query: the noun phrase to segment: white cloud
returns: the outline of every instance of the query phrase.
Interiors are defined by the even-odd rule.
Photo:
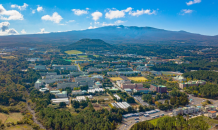
[[[103,26],[112,26],[116,24],[111,23],[107,23],[103,22],[102,25]]]
[[[86,8],[86,10],[74,9],[71,10],[75,13],[73,14],[80,16],[78,15],[88,14],[88,11],[86,11],[90,8]]]
[[[1,3],[0,5],[0,19],[3,20],[23,20],[23,15],[17,11],[15,10],[6,10],[2,5]]]
[[[150,9],[143,10],[145,9],[141,9],[141,10],[134,11],[130,11],[129,14],[129,15],[134,16],[139,16],[144,14],[153,15],[151,14],[156,14],[156,11],[155,10],[151,11]]]
[[[95,12],[91,14],[93,18],[93,20],[97,21],[101,16],[102,18],[102,13],[98,11]]]
[[[42,20],[51,21],[53,21],[55,23],[60,23],[60,22],[63,18],[56,12],[54,12],[52,16],[48,15],[43,15],[45,16],[41,17]]]
[[[129,12],[133,9],[130,7],[126,8],[128,9],[122,10],[118,10],[113,8],[113,10],[109,9],[109,10],[110,11],[105,14],[105,18],[112,19],[125,17],[125,13],[128,12]]]
[[[20,10],[26,10],[27,6],[28,8],[28,3],[27,5],[25,2],[23,6],[19,6],[15,4],[11,5],[11,8],[18,8]]]
[[[65,23],[68,23],[75,22],[75,20],[70,20]]]
[[[1,24],[0,22],[0,27],[1,31],[0,29],[0,35],[12,35],[19,34],[16,30],[12,28],[13,29],[9,29],[10,23],[8,22],[2,22]]]
[[[32,10],[32,14],[35,14],[35,10]]]
[[[98,27],[95,26],[92,26],[88,27],[88,29],[94,29]]]
[[[41,28],[39,33],[38,31],[38,34],[48,33],[50,32],[46,32],[44,27],[43,29],[42,27],[42,30]]]
[[[125,22],[126,21],[118,20],[114,22],[116,23],[114,24],[120,24]]]
[[[39,12],[43,11],[43,7],[38,5],[37,10]]]
[[[26,32],[23,28],[21,32],[22,34],[26,34]]]
[[[188,5],[188,6],[194,4],[201,3],[201,0],[193,0],[185,3]]]
[[[194,11],[189,9],[184,9],[182,10],[181,11],[181,15],[190,14]]]

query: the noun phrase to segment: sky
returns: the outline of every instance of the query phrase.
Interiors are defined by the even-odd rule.
[[[145,26],[168,30],[177,31],[183,30],[189,32],[212,36],[214,35],[218,35],[218,0],[18,0],[0,0],[0,35],[12,35],[17,34],[21,35],[26,34],[31,34],[55,32],[62,32],[74,30],[78,30],[91,29],[99,27],[114,25],[134,26],[145,27]]]

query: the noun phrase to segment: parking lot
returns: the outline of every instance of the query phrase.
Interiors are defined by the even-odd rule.
[[[152,113],[154,114],[149,114],[149,116],[147,117],[144,116],[145,112],[143,115],[139,116],[135,116],[127,118],[123,118],[123,121],[121,125],[118,129],[121,130],[129,130],[135,123],[144,121],[153,119],[161,117],[165,115],[166,115],[170,114],[168,112],[160,111],[161,112]],[[139,118],[136,120],[134,119]]]
[[[202,106],[202,104],[200,104],[206,100],[210,100],[212,103],[212,105],[216,107],[217,105],[218,107],[218,100],[208,99],[197,97],[193,96],[189,94],[189,97],[190,105]],[[190,100],[191,100],[191,101],[190,102]]]
[[[149,106],[149,104],[143,101],[141,96],[132,96],[136,99],[135,100],[139,101],[143,106],[147,105],[145,106]]]

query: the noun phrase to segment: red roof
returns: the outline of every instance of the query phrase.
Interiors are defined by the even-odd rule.
[[[216,113],[216,111],[208,111],[211,113]]]

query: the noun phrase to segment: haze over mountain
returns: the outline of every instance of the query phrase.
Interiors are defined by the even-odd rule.
[[[159,29],[151,27],[143,27],[129,26],[125,26],[119,25],[121,26],[108,26],[92,29],[82,30],[78,31],[60,32],[55,33],[39,34],[19,35],[1,36],[0,39],[0,45],[8,44],[31,43],[36,43],[41,44],[39,43],[57,44],[55,43],[62,44],[69,44],[85,38],[94,39],[101,39],[106,42],[110,44],[127,43],[155,43],[168,42],[177,41],[175,42],[182,41],[188,43],[197,44],[212,45],[216,44],[218,40],[218,36],[209,36],[198,34],[191,33],[183,31],[170,31],[162,29]]]

